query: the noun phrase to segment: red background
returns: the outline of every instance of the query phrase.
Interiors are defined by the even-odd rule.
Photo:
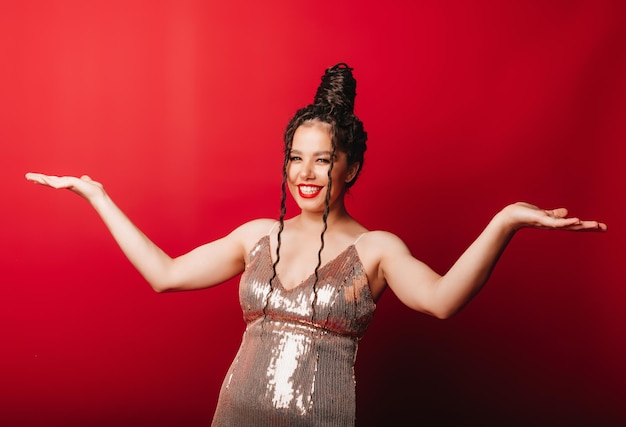
[[[365,168],[348,201],[349,210],[368,228],[392,230],[405,240],[416,256],[443,273],[501,207],[520,199],[547,207],[566,206],[577,216],[606,221],[612,229],[604,235],[524,230],[513,240],[485,290],[459,316],[444,322],[408,310],[389,292],[379,302],[377,315],[361,346],[357,364],[359,425],[549,425],[616,425],[626,423],[624,232],[620,219],[624,211],[626,112],[626,11],[621,1],[415,2],[318,1],[314,2],[90,1],[3,1],[0,17],[0,137],[2,238],[0,316],[0,424],[15,426],[175,426],[201,426],[210,423],[221,381],[236,351],[244,325],[238,305],[235,280],[211,290],[160,295],[153,292],[127,262],[94,212],[78,196],[33,186],[23,179],[25,171],[89,175],[105,184],[110,194],[135,222],[172,256],[225,234],[245,220],[278,215],[282,131],[293,112],[311,100],[324,68],[342,60],[353,66],[359,83],[356,109],[370,136]]]

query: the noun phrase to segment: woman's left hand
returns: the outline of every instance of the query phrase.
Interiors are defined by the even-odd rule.
[[[573,231],[607,231],[607,225],[598,221],[588,220],[581,220],[575,217],[567,217],[569,211],[565,208],[559,208],[548,210],[541,209],[536,206],[523,202],[518,202],[504,208],[500,214],[505,217],[514,230],[526,228],[555,229]]]

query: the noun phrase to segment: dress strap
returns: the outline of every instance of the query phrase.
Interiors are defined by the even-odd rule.
[[[274,229],[279,223],[277,220],[272,226],[267,234],[268,236],[271,235]]]
[[[357,237],[357,238],[352,245],[356,245],[361,238],[366,234],[368,233],[366,232],[364,233],[363,233]]]

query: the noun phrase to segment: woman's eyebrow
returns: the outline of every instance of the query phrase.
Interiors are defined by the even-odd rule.
[[[331,151],[325,150],[323,151],[317,151],[312,153],[313,156],[326,155],[330,156],[331,155]],[[290,153],[293,154],[297,154],[301,155],[303,153],[299,150],[291,150]]]

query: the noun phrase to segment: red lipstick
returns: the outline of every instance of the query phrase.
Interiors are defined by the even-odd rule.
[[[314,185],[310,184],[300,184],[296,187],[298,187],[298,192],[301,198],[313,198],[317,196],[321,191],[323,187],[321,186]]]

